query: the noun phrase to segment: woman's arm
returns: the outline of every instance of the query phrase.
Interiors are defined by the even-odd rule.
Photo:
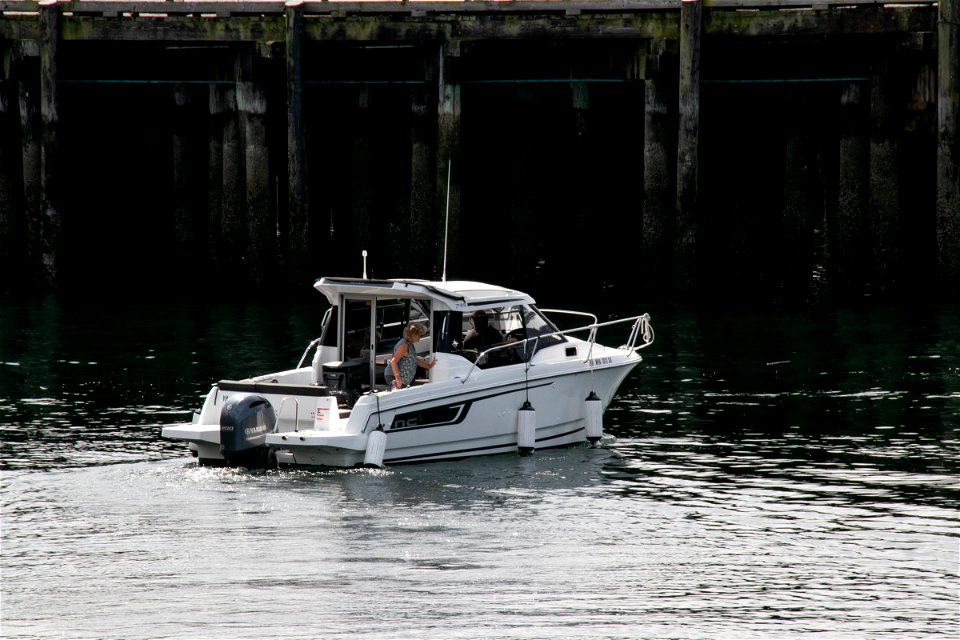
[[[397,346],[393,353],[393,355],[388,363],[392,370],[394,378],[394,385],[397,389],[402,387],[402,381],[398,367],[398,363],[407,353],[407,343],[405,342]]]

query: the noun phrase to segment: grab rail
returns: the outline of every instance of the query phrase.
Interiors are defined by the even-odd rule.
[[[273,429],[272,433],[279,433],[279,425],[281,420],[283,407],[288,398],[287,396],[284,396],[281,401],[279,408],[276,413],[277,417]],[[294,396],[293,401],[295,404],[295,409],[294,432],[299,432],[299,399]]]
[[[550,313],[564,314],[580,316],[587,317],[591,318],[593,323],[597,323],[598,319],[596,315],[592,313],[587,312],[567,310],[557,309],[545,309],[539,308],[539,311],[549,314]]]
[[[309,343],[304,352],[296,368],[298,369],[302,368],[310,351],[319,344],[322,338],[322,335]],[[328,320],[332,310],[332,306],[331,308],[327,308],[321,321],[321,327],[326,328]]]
[[[534,342],[533,354],[535,353],[537,344],[541,339],[558,335],[566,335],[585,331],[589,331],[587,341],[590,346],[584,362],[591,360],[593,346],[596,342],[597,329],[633,321],[627,343],[616,348],[637,352],[653,343],[655,336],[648,312],[644,314],[600,323],[596,322],[580,327],[546,333],[519,341],[492,347],[479,353],[471,368],[461,382],[465,384],[474,370],[478,368],[477,363],[487,354],[506,349],[515,349],[522,344],[525,354],[527,349],[527,343]],[[592,316],[592,314],[577,312],[569,312],[578,315]],[[642,337],[644,343],[637,346],[637,340]]]
[[[317,338],[309,343],[304,352],[296,368],[297,369],[302,368],[310,351],[320,342],[320,338]]]

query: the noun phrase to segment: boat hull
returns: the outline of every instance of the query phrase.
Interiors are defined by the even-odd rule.
[[[518,451],[518,412],[528,401],[535,414],[534,448],[551,448],[586,443],[586,396],[595,391],[606,408],[623,380],[640,360],[638,355],[626,352],[600,367],[585,367],[582,362],[531,366],[522,378],[514,372],[499,370],[477,371],[465,381],[460,378],[426,384],[396,392],[380,392],[361,397],[348,418],[336,417],[315,429],[315,421],[323,396],[317,397],[314,388],[304,387],[304,396],[286,395],[295,390],[288,385],[284,394],[269,393],[270,384],[260,384],[258,389],[277,410],[277,428],[266,436],[266,444],[278,451],[278,463],[298,466],[351,467],[363,465],[369,434],[380,428],[387,436],[382,465],[453,459]],[[163,437],[189,441],[202,464],[224,464],[219,448],[219,410],[231,393],[213,388],[196,423],[164,427]]]
[[[380,398],[381,410],[370,412],[359,435],[329,430],[315,430],[267,435],[267,443],[290,452],[296,465],[349,467],[363,464],[366,447],[366,435],[380,428],[387,436],[383,463],[389,465],[451,459],[518,451],[518,412],[528,401],[535,414],[534,448],[548,448],[586,443],[586,397],[594,390],[605,406],[638,360],[625,359],[622,363],[592,371],[584,369],[546,376],[531,375],[525,380],[508,382],[494,379],[476,383],[469,388],[457,381],[408,390]],[[369,398],[366,404],[373,405],[377,401]]]

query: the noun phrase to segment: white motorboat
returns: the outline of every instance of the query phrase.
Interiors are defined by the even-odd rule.
[[[322,278],[314,285],[329,301],[320,337],[310,343],[296,368],[240,380],[222,380],[214,384],[192,423],[164,426],[162,437],[186,441],[200,464],[226,464],[249,467],[296,465],[331,467],[378,466],[513,452],[599,441],[602,436],[602,415],[625,377],[641,360],[638,351],[654,342],[648,314],[601,323],[589,313],[538,309],[529,294],[480,282]],[[412,386],[394,390],[382,375],[405,326],[419,323],[428,333],[416,343],[417,354],[436,358],[432,369],[420,368]],[[464,344],[469,330],[479,328],[481,315],[488,326],[485,344]],[[611,347],[598,343],[598,335],[620,335],[621,346]],[[571,329],[558,329],[563,316]]]

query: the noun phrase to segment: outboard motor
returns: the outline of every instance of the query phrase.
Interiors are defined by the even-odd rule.
[[[237,393],[227,398],[221,410],[220,425],[220,451],[228,465],[252,468],[269,468],[277,465],[274,451],[264,443],[266,434],[273,430],[276,420],[274,409],[268,400],[259,395],[246,393]]]

